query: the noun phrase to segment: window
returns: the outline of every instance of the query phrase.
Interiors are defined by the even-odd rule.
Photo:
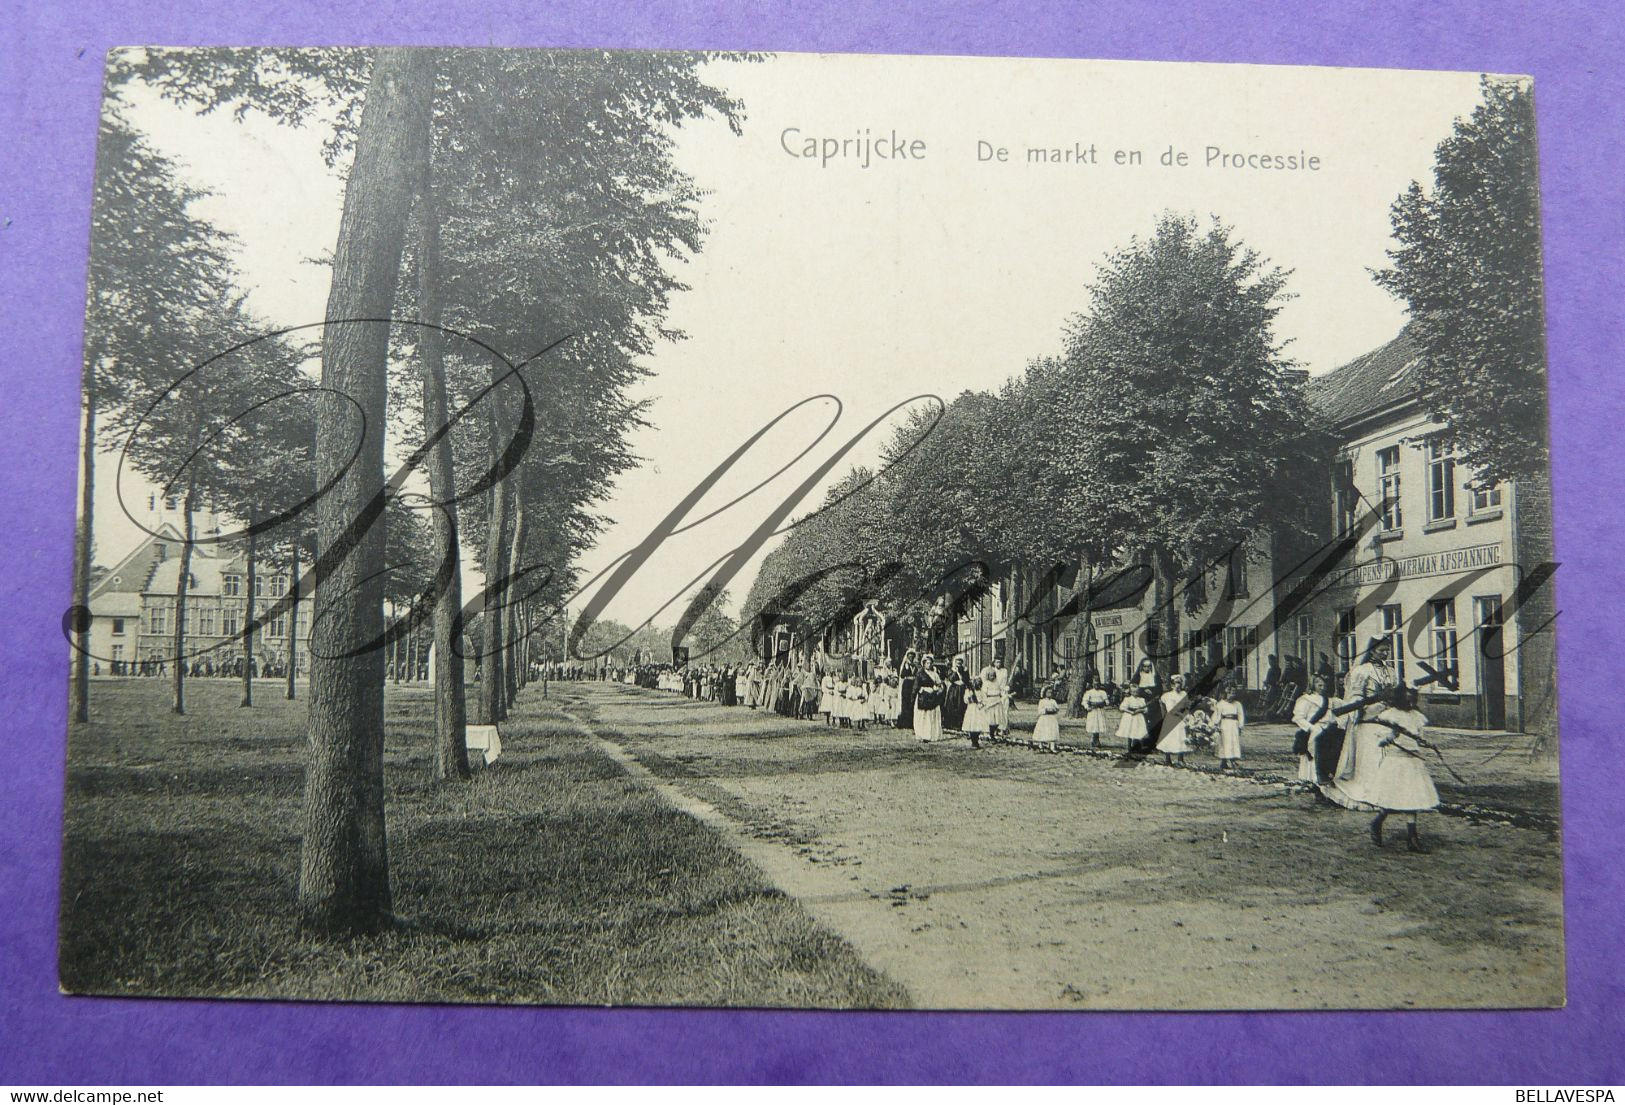
[[[1454,598],[1431,601],[1430,606],[1430,628],[1432,640],[1432,651],[1429,661],[1439,671],[1454,670],[1458,668],[1458,640]]]
[[[297,627],[296,631],[296,635],[301,638],[308,638],[310,631],[310,617],[308,608],[301,608],[297,614],[296,623]]]
[[[1503,500],[1502,486],[1498,484],[1490,488],[1472,490],[1471,510],[1474,514],[1491,512],[1501,509]]]
[[[148,609],[147,613],[148,619],[148,632],[152,634],[163,634],[169,632],[170,621],[168,607],[155,606]]]
[[[1185,630],[1183,638],[1186,657],[1185,670],[1193,672],[1202,670],[1205,665],[1205,647],[1206,635],[1202,629]]]
[[[1455,518],[1455,461],[1450,446],[1434,439],[1427,442],[1428,490],[1428,521],[1432,522]]]
[[[1402,608],[1397,604],[1381,606],[1382,626],[1381,635],[1389,641],[1391,649],[1391,666],[1397,682],[1404,683],[1406,679]]]
[[[283,574],[278,574],[272,578],[272,597],[280,598],[286,595],[288,588],[288,577]]]
[[[213,607],[205,607],[199,610],[199,633],[205,636],[212,636],[217,635],[219,619],[219,611]]]
[[[1337,534],[1347,533],[1355,527],[1358,501],[1358,492],[1354,482],[1354,466],[1352,461],[1344,460],[1338,462],[1334,470],[1335,522]]]
[[[1238,547],[1231,553],[1226,565],[1226,598],[1243,598],[1249,595],[1247,575],[1247,561],[1246,552],[1243,547]]]
[[[242,578],[239,574],[229,573],[222,575],[222,595],[226,597],[242,597]]]
[[[111,662],[118,663],[122,662],[124,654],[124,646],[121,644],[113,644],[111,652]]]
[[[1356,611],[1352,607],[1336,611],[1335,648],[1340,672],[1346,672],[1356,663],[1357,631]]]
[[[1225,630],[1225,661],[1233,670],[1233,674],[1247,684],[1246,674],[1249,660],[1256,652],[1257,640],[1256,627],[1232,626]]]
[[[228,608],[221,611],[221,632],[224,637],[236,637],[240,631],[240,622],[239,613],[236,609]]]
[[[1132,633],[1124,633],[1120,639],[1122,659],[1122,668],[1125,681],[1132,681],[1134,676],[1136,659],[1135,654],[1134,637]]]
[[[265,577],[262,575],[256,575],[254,582],[254,598],[260,598],[264,597],[265,589]]]
[[[1105,682],[1112,683],[1117,683],[1116,655],[1116,634],[1107,633],[1102,636],[1102,676]]]
[[[180,504],[178,496],[171,496],[165,498],[164,502],[166,511],[174,512],[179,510]]]
[[[1400,459],[1400,447],[1396,445],[1377,451],[1380,496],[1384,531],[1402,529],[1403,522],[1400,498],[1401,484],[1399,467]]]
[[[126,633],[126,619],[122,618],[113,618],[111,632],[115,636],[124,636]]]
[[[278,640],[285,639],[286,635],[286,616],[279,616],[270,622],[266,635],[269,639]]]
[[[1312,618],[1307,613],[1295,616],[1295,653],[1303,663],[1306,672],[1313,669],[1314,661]]]

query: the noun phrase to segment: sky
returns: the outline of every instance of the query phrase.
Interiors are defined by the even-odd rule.
[[[702,187],[709,230],[702,252],[679,266],[689,290],[675,296],[667,323],[689,335],[648,357],[649,426],[631,439],[642,465],[624,474],[600,511],[614,522],[581,560],[588,579],[611,568],[741,444],[792,406],[807,401],[755,444],[685,517],[694,521],[785,467],[779,477],[715,517],[661,544],[602,612],[629,624],[675,621],[677,594],[749,537],[767,514],[866,425],[879,419],[801,503],[800,514],[821,500],[817,489],[857,462],[872,462],[899,407],[998,386],[1033,358],[1059,352],[1066,319],[1087,306],[1089,280],[1103,256],[1152,231],[1161,212],[1220,217],[1248,245],[1292,274],[1277,329],[1292,357],[1313,373],[1325,372],[1390,340],[1404,323],[1402,307],[1370,280],[1390,245],[1389,204],[1413,179],[1429,180],[1435,147],[1478,102],[1478,74],[1129,62],[779,54],[762,63],[708,62],[707,76],[745,103],[743,136],[713,119],[680,130],[676,158]],[[195,211],[238,237],[250,308],[274,325],[306,324],[323,316],[343,183],[320,159],[321,125],[295,129],[223,112],[202,116],[136,91],[129,118],[209,196]],[[97,562],[110,564],[141,539],[112,496],[98,493]],[[859,142],[829,160],[799,156],[808,140],[863,138],[920,156],[863,161]],[[1230,167],[1248,154],[1318,158],[1318,170]],[[1028,149],[1089,151],[1096,162],[1029,160]],[[748,589],[760,551],[730,585],[732,613]],[[112,486],[113,466],[98,464],[98,487]],[[145,504],[145,487],[128,484],[125,498]],[[1186,166],[1161,164],[1168,151],[1187,154]],[[1210,146],[1232,164],[1207,164]]]

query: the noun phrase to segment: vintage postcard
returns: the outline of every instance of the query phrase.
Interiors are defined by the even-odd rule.
[[[73,650],[59,975],[67,993],[366,1001],[929,1009],[1159,1010],[1554,1007],[1565,1001],[1552,543],[1536,132],[1531,81],[1493,74],[1017,59],[473,49],[131,49],[108,55],[89,257],[79,547],[65,633]]]

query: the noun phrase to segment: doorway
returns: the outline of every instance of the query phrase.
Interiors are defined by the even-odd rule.
[[[1479,721],[1482,727],[1491,730],[1506,729],[1506,696],[1504,630],[1501,596],[1476,596],[1474,600],[1475,626],[1479,672]]]

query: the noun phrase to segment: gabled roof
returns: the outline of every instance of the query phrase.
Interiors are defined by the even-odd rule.
[[[138,594],[145,590],[154,568],[159,562],[156,545],[178,546],[183,536],[168,523],[164,523],[154,536],[149,536],[141,542],[115,566],[102,574],[91,590],[91,598],[117,592],[129,592]]]
[[[1405,330],[1387,344],[1327,373],[1309,379],[1307,387],[1308,400],[1313,409],[1335,426],[1349,424],[1415,399],[1421,387],[1420,361],[1421,351]]]
[[[195,550],[189,566],[193,580],[188,589],[194,595],[219,596],[222,592],[222,573],[227,563],[215,557],[197,555]],[[173,555],[158,564],[145,588],[147,592],[162,594],[174,594],[179,574],[180,556]]]

